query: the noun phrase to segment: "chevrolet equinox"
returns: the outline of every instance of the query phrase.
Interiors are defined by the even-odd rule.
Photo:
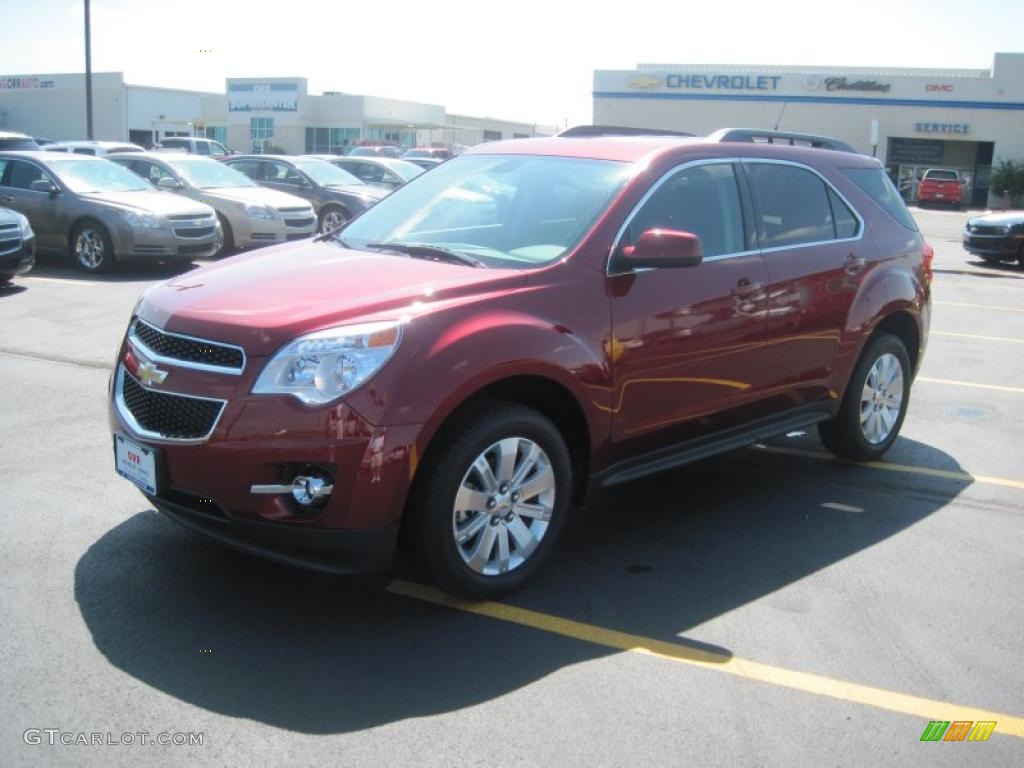
[[[116,467],[165,515],[224,544],[281,561],[332,572],[387,571],[399,542],[409,547],[429,577],[446,589],[479,599],[504,594],[522,585],[549,556],[569,513],[591,492],[813,424],[831,451],[852,460],[875,460],[897,439],[930,323],[931,252],[878,161],[849,151],[730,140],[720,133],[706,138],[642,135],[531,139],[483,144],[420,176],[334,233],[234,257],[153,286],[133,310],[111,381],[110,412]]]

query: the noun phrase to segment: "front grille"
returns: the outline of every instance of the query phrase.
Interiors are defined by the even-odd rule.
[[[986,235],[1003,235],[1007,233],[1007,229],[1005,227],[993,225],[969,225],[968,230],[971,234]]]
[[[244,366],[244,354],[240,348],[164,332],[140,320],[136,319],[132,327],[131,336],[137,339],[147,348],[157,354],[166,358],[241,371]]]
[[[276,239],[277,235],[273,233],[251,233],[250,238],[254,240],[267,240],[272,241]]]
[[[280,207],[276,210],[281,213],[307,213],[310,209],[307,207]]]
[[[168,216],[169,221],[212,221],[213,217],[208,214],[197,213],[199,214],[173,215]]]
[[[214,226],[206,226],[203,227],[175,228],[174,231],[177,236],[187,238],[198,238],[212,235],[215,230]]]
[[[157,254],[165,254],[168,250],[165,246],[159,245],[146,245],[138,244],[134,246],[134,252],[140,254],[148,255]]]
[[[21,248],[22,242],[20,235],[18,235],[12,239],[7,237],[6,233],[0,233],[0,255],[5,255],[16,251]]]
[[[287,241],[299,240],[311,237],[313,233],[289,233],[286,237]]]
[[[313,218],[306,218],[304,219],[286,219],[285,222],[287,226],[294,227],[309,227],[313,225],[316,220]]]
[[[148,432],[167,439],[188,440],[204,439],[211,433],[224,406],[224,401],[203,399],[176,394],[165,393],[147,389],[140,384],[129,374],[122,372],[122,386],[121,395],[125,407],[140,428]]]

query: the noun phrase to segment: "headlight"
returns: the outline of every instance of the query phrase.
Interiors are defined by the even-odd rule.
[[[357,325],[335,327],[298,337],[277,352],[264,368],[252,389],[253,394],[290,394],[307,404],[322,404],[332,401],[357,388],[376,373],[393,354],[401,338],[401,325],[397,320]]]
[[[274,218],[274,214],[272,209],[266,206],[261,205],[245,204],[244,208],[245,214],[252,218],[269,220]]]
[[[30,223],[27,217],[19,213],[15,212],[19,227],[20,234],[23,239],[27,239],[34,236]]]
[[[154,215],[140,212],[124,210],[119,212],[122,217],[131,226],[135,228],[156,229],[160,229],[160,222],[158,217]]]

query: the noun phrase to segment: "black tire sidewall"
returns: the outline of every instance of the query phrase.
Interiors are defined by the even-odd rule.
[[[572,463],[565,441],[554,424],[539,412],[519,404],[497,402],[484,409],[476,409],[462,418],[440,438],[452,440],[421,471],[428,473],[423,482],[414,486],[422,501],[409,511],[415,516],[416,539],[413,545],[420,563],[442,588],[473,598],[482,599],[498,597],[518,589],[546,560],[564,527],[571,506],[572,484]],[[486,449],[499,440],[508,437],[523,437],[534,441],[545,451],[551,463],[556,483],[555,502],[548,528],[537,548],[525,562],[507,574],[490,577],[475,573],[462,560],[452,534],[453,502],[459,486],[471,463]]]
[[[229,223],[225,216],[218,212],[217,214],[222,230],[222,243],[220,248],[215,255],[219,258],[227,255],[233,251],[235,246],[233,236],[233,232]]]
[[[327,205],[322,208],[318,216],[317,234],[324,234],[323,229],[324,221],[328,214],[335,212],[341,214],[345,219],[344,223],[346,224],[352,217],[350,213],[340,205]]]
[[[872,341],[863,354],[851,377],[839,417],[840,439],[847,449],[840,452],[850,458],[862,460],[873,460],[884,454],[897,439],[908,409],[912,378],[909,356],[903,343],[899,338],[890,334],[881,334]],[[903,379],[903,396],[900,413],[890,433],[884,441],[876,445],[869,442],[864,435],[860,423],[860,406],[861,394],[870,370],[880,356],[888,353],[895,356],[902,367]]]
[[[99,222],[92,219],[78,222],[72,231],[70,245],[71,255],[76,267],[87,274],[97,274],[108,272],[113,268],[116,258],[111,238],[105,227]],[[99,233],[104,245],[104,257],[100,265],[91,269],[82,264],[78,257],[75,249],[79,233],[86,228],[93,228]]]

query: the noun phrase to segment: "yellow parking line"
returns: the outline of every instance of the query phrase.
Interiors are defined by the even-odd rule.
[[[919,376],[914,380],[926,382],[985,389],[1018,393],[1024,393],[1024,388],[999,385],[993,385],[955,380]]]
[[[931,720],[948,720],[997,721],[996,732],[1024,739],[1024,718],[989,711],[911,695],[696,649],[680,644],[628,633],[501,603],[465,601],[429,587],[404,581],[395,581],[386,588],[391,593],[460,611],[486,617],[617,650],[637,653],[794,690]]]
[[[1024,308],[1019,308],[985,305],[980,305],[971,303],[967,303],[944,301],[936,301],[933,303],[940,305],[982,309],[1001,311],[1020,312],[1024,312]]]
[[[879,461],[859,462],[844,460],[827,453],[770,445],[758,444],[753,448],[766,452],[842,463],[882,470],[936,477],[964,482],[994,485],[1024,490],[1024,481],[1020,480],[989,476],[910,465],[905,465]]]
[[[1005,337],[992,336],[969,334],[953,332],[934,331],[929,332],[930,335],[944,336],[949,337],[955,337],[991,341],[1017,343],[1024,343],[1024,339]]]

